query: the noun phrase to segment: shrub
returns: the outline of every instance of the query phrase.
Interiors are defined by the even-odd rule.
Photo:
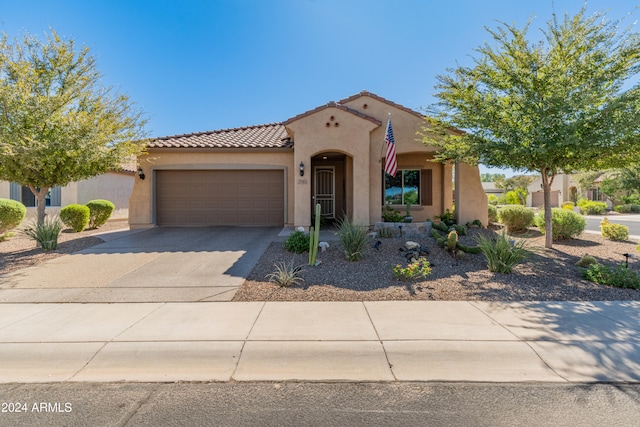
[[[399,280],[411,280],[419,277],[424,278],[430,274],[432,270],[429,261],[425,258],[420,258],[413,262],[409,263],[407,267],[403,267],[399,264],[395,265],[392,270],[395,278]]]
[[[60,210],[60,219],[64,224],[75,232],[79,232],[83,231],[89,222],[90,211],[87,206],[78,204],[71,204],[64,207]]]
[[[552,208],[552,235],[553,240],[558,240],[569,239],[579,235],[584,231],[586,224],[586,220],[581,215],[569,210],[558,208]],[[535,225],[539,228],[542,233],[545,233],[545,222],[543,214],[535,217]]]
[[[614,210],[619,213],[640,213],[640,204],[622,204],[624,205],[619,205],[614,207]]]
[[[629,229],[627,226],[620,224],[616,224],[610,223],[608,219],[604,218],[601,222],[600,227],[602,235],[605,238],[614,241],[624,241],[628,239],[629,235]]]
[[[529,251],[527,250],[525,241],[521,240],[512,244],[507,238],[504,232],[494,238],[489,238],[481,235],[478,239],[478,248],[483,253],[486,258],[488,263],[488,267],[491,272],[495,272],[507,274],[511,272],[514,266],[518,263],[526,259],[529,255]]]
[[[303,253],[309,250],[310,242],[310,237],[308,233],[305,233],[299,230],[295,230],[282,244],[287,251],[295,253]]]
[[[105,224],[112,214],[115,209],[115,205],[111,201],[98,199],[89,201],[86,205],[90,209],[89,226],[90,229],[98,228]]]
[[[562,205],[562,209],[571,210],[575,207],[575,204],[573,202],[569,201],[568,202],[564,202]]]
[[[511,205],[501,208],[498,212],[498,218],[506,227],[508,233],[519,232],[525,231],[529,226],[533,225],[534,213],[532,209],[519,205]]]
[[[585,215],[604,215],[606,212],[606,203],[602,202],[588,201],[578,205],[581,207],[581,213]]]
[[[516,192],[517,191],[508,191],[505,196],[506,198],[506,203],[510,205],[520,205],[521,201]]]
[[[498,218],[497,209],[495,205],[490,204],[489,206],[488,204],[488,218],[489,222],[497,222]]]
[[[491,205],[497,205],[499,200],[497,196],[493,194],[490,194],[486,197],[488,197],[488,203]]]
[[[402,214],[399,212],[395,210],[388,205],[386,205],[383,209],[382,213],[382,217],[384,222],[402,222],[404,218]]]
[[[0,236],[3,236],[4,234],[18,226],[24,219],[26,215],[26,208],[22,203],[8,199],[0,199]]]
[[[623,265],[619,265],[612,267],[596,263],[589,266],[589,268],[583,272],[583,277],[586,279],[596,283],[621,288],[625,288],[640,289],[640,278],[636,272],[628,269]]]
[[[369,241],[368,228],[364,226],[358,226],[353,224],[346,218],[345,218],[339,222],[337,228],[337,233],[343,246],[344,252],[347,260],[352,261],[356,261],[362,258],[364,249],[368,244]]]
[[[588,268],[590,265],[598,263],[594,256],[587,255],[583,257],[576,263],[576,266],[583,268]]]
[[[42,225],[35,222],[33,222],[24,229],[22,233],[35,240],[41,247],[45,251],[53,250],[57,248],[58,238],[61,231],[62,231],[63,225],[58,217],[46,217]]]
[[[268,274],[266,277],[269,281],[277,284],[282,287],[289,287],[303,282],[304,281],[300,276],[302,269],[300,266],[294,266],[292,259],[291,263],[280,262],[274,265],[276,270],[272,273]]]

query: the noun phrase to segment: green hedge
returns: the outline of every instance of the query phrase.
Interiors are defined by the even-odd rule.
[[[614,210],[619,213],[640,213],[640,205],[638,204],[626,204],[622,205],[614,206]]]
[[[105,224],[112,214],[115,209],[115,205],[111,201],[99,199],[89,201],[86,205],[89,209],[90,213],[89,220],[89,228],[91,229],[98,228]]]
[[[581,213],[585,215],[604,215],[606,212],[606,203],[602,202],[591,201],[587,201],[580,204]]]
[[[505,225],[507,233],[520,232],[524,231],[533,224],[534,216],[534,211],[530,208],[519,205],[507,205],[498,210],[498,220]]]
[[[18,226],[24,220],[27,211],[25,206],[21,203],[10,199],[0,199],[0,236],[4,235],[7,232]]]
[[[553,240],[558,240],[569,239],[579,235],[584,231],[586,224],[586,220],[581,215],[569,210],[558,208],[552,208],[552,235]],[[535,224],[544,235],[545,232],[545,222],[543,214],[535,217]]]
[[[64,207],[60,210],[60,218],[65,225],[70,228],[75,232],[80,232],[84,230],[89,222],[90,211],[88,207],[84,205],[76,204],[71,204]]]

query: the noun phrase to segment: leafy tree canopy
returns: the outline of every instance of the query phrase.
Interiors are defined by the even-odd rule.
[[[119,168],[121,163],[129,157],[140,153],[144,147],[144,120],[141,113],[135,109],[128,97],[100,84],[101,74],[97,71],[95,59],[90,55],[88,48],[77,49],[73,40],[64,40],[52,29],[44,42],[26,33],[22,40],[10,41],[6,34],[0,38],[0,179],[16,182],[30,187],[38,199],[38,220],[43,221],[46,192],[53,186],[61,186]]]
[[[439,158],[443,160],[459,160],[541,174],[545,197],[545,216],[550,229],[550,187],[556,173],[619,167],[640,154],[640,87],[636,79],[640,66],[640,36],[629,28],[619,30],[620,21],[610,23],[601,12],[588,16],[584,7],[577,15],[559,19],[555,14],[542,31],[542,41],[529,41],[530,22],[522,29],[502,23],[496,30],[487,29],[493,40],[476,49],[477,56],[472,67],[459,66],[438,77],[437,92],[438,103],[431,108],[423,134],[425,143],[441,147]],[[547,229],[547,247],[551,247],[551,231]]]

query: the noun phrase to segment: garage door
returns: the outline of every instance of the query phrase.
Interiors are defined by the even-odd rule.
[[[284,174],[281,170],[167,170],[156,172],[156,212],[158,225],[171,226],[244,225],[279,226],[284,225]]]
[[[531,193],[532,199],[532,207],[542,207],[544,204],[544,194],[541,190],[537,192]],[[550,202],[552,207],[559,207],[558,199],[559,201],[559,191],[550,191]]]

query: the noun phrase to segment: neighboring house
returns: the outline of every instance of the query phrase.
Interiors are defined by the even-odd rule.
[[[604,201],[609,209],[613,206],[611,202],[598,188],[597,185],[598,181],[596,181],[596,187],[588,189],[580,189],[578,183],[572,175],[568,174],[558,174],[555,177],[551,187],[551,207],[559,207],[566,202],[576,202],[579,197],[595,201]],[[544,204],[541,177],[539,177],[528,186],[529,194],[527,198],[527,206],[534,207],[542,207]]]
[[[504,195],[504,190],[496,187],[496,183],[494,182],[481,182],[483,189],[487,196],[492,195],[499,197],[503,195]]]
[[[117,206],[111,218],[127,218],[129,198],[133,187],[135,171],[135,161],[128,164],[124,164],[120,170],[110,172],[85,180],[71,183],[63,187],[55,187],[50,190],[46,202],[46,212],[50,214],[59,213],[61,207],[75,203],[84,204],[93,199],[106,199],[111,201]],[[0,181],[0,198],[6,198],[20,201],[27,207],[28,217],[36,216],[36,199],[30,189],[13,182]]]
[[[186,226],[229,225],[298,226],[309,227],[314,205],[320,203],[324,218],[339,219],[346,215],[353,223],[369,225],[381,219],[382,208],[385,202],[404,214],[408,202],[415,222],[433,218],[453,205],[452,167],[433,160],[436,148],[421,144],[416,134],[425,123],[422,114],[368,92],[362,92],[338,102],[332,102],[279,123],[156,138],[148,144],[148,153],[138,160],[145,178],[136,178],[129,206],[129,221],[132,228],[150,227],[155,225]],[[478,168],[462,164],[456,166],[457,214],[461,223],[477,219],[487,224],[487,200],[481,186]],[[389,113],[392,121],[398,162],[398,173],[394,179],[384,174],[385,135]]]

